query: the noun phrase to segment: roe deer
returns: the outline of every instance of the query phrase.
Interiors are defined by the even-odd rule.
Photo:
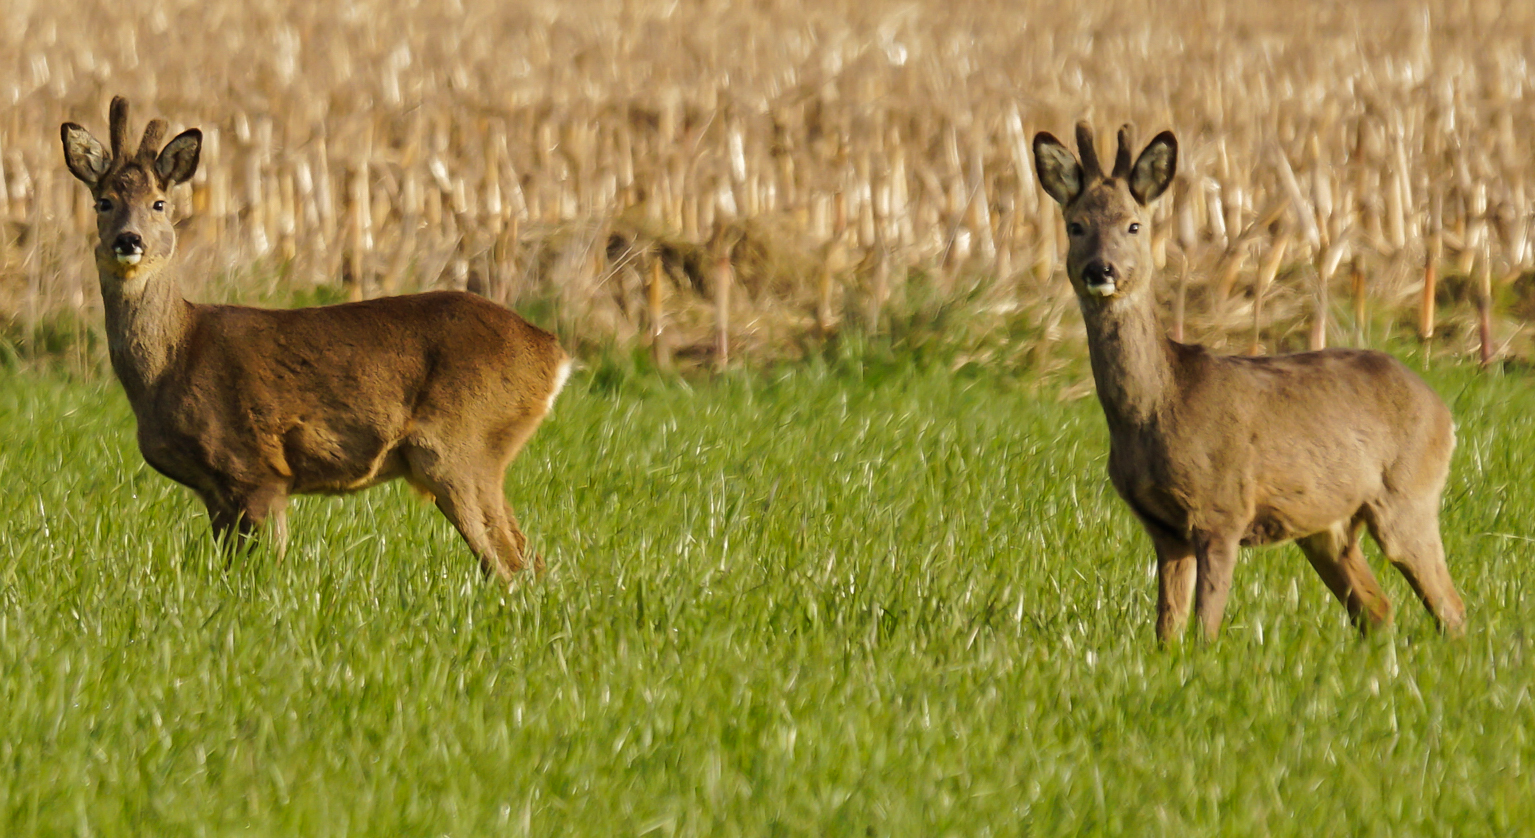
[[[1359,549],[1358,530],[1367,527],[1387,557],[1400,570],[1444,632],[1461,633],[1465,612],[1445,563],[1437,522],[1454,443],[1453,420],[1446,406],[1428,385],[1394,358],[1381,352],[1339,349],[1266,357],[1221,356],[1167,339],[1158,319],[1153,288],[1149,206],[1168,187],[1176,172],[1177,144],[1171,131],[1156,135],[1132,164],[1129,126],[1122,127],[1112,173],[1102,172],[1087,123],[1076,127],[1080,162],[1052,134],[1040,133],[1033,140],[1037,173],[1044,190],[1062,206],[1069,242],[1067,271],[1085,321],[1091,367],[1112,440],[1108,468],[1112,484],[1140,521],[1154,544],[1160,576],[1156,633],[1163,644],[1180,634],[1188,617],[1190,594],[1206,638],[1218,635],[1240,545],[1258,545],[1293,539],[1362,632],[1390,621],[1391,608]]]
[[[280,558],[286,545],[285,505],[291,493],[349,493],[399,476],[431,495],[489,573],[507,580],[525,565],[525,540],[504,497],[504,470],[545,416],[569,373],[571,363],[553,336],[488,300],[461,292],[438,292],[287,311],[184,301],[167,267],[177,244],[166,192],[195,173],[201,146],[201,131],[187,130],[159,149],[167,123],[151,120],[135,152],[128,149],[128,103],[116,96],[110,107],[110,155],[85,128],[66,122],[61,131],[66,164],[94,197],[99,240],[95,249],[111,362],[136,415],[139,448],[151,467],[194,490],[206,505],[216,537],[231,554],[269,519]]]

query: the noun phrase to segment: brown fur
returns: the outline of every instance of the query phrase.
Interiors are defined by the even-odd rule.
[[[1218,634],[1239,548],[1294,539],[1362,631],[1390,621],[1391,608],[1359,550],[1358,530],[1367,528],[1446,632],[1461,632],[1465,610],[1446,569],[1437,516],[1454,445],[1453,420],[1444,402],[1416,375],[1384,352],[1342,349],[1267,357],[1220,356],[1164,337],[1151,288],[1150,206],[1176,173],[1176,141],[1170,131],[1160,134],[1129,167],[1129,126],[1121,131],[1115,171],[1106,177],[1098,166],[1089,127],[1078,126],[1081,163],[1054,137],[1044,132],[1034,138],[1037,173],[1046,191],[1062,205],[1070,241],[1067,267],[1087,328],[1091,366],[1111,435],[1110,481],[1142,523],[1156,548],[1159,576],[1157,635],[1165,643],[1182,632],[1191,601],[1207,638]]]
[[[125,150],[127,103],[118,97],[111,106],[112,155],[78,124],[61,127],[67,164],[97,199],[99,241],[96,250],[111,360],[137,418],[139,447],[151,467],[194,490],[207,506],[215,533],[228,548],[247,541],[270,519],[280,554],[286,543],[285,504],[290,494],[351,492],[400,476],[431,495],[480,560],[484,570],[508,580],[524,566],[525,540],[502,493],[505,468],[542,421],[570,365],[554,337],[484,298],[456,292],[440,292],[281,311],[184,301],[165,268],[174,253],[175,235],[165,198],[170,187],[191,177],[196,168],[201,133],[187,130],[156,153],[164,122],[151,123],[136,155]]]

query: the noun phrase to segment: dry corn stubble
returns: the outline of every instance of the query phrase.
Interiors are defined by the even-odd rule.
[[[554,299],[563,329],[584,340],[643,339],[662,300],[669,351],[708,358],[719,344],[709,236],[728,226],[735,283],[727,321],[737,357],[784,353],[851,320],[880,325],[881,308],[943,298],[973,302],[978,323],[1022,313],[1053,323],[1070,296],[1057,265],[1059,218],[1034,184],[1026,138],[1086,117],[1105,131],[1121,121],[1179,132],[1185,184],[1161,212],[1159,246],[1189,268],[1181,322],[1189,338],[1241,346],[1250,330],[1261,265],[1281,235],[1291,244],[1260,309],[1268,349],[1347,342],[1362,332],[1348,301],[1362,298],[1342,271],[1319,283],[1317,269],[1341,242],[1363,276],[1372,315],[1408,334],[1422,330],[1424,260],[1441,252],[1437,335],[1470,353],[1481,330],[1473,263],[1485,251],[1502,312],[1487,328],[1507,341],[1529,285],[1531,196],[1526,139],[1535,132],[1525,45],[1535,34],[1535,9],[1481,1],[1351,5],[1146,2],[773,3],[531,2],[292,4],[267,0],[189,4],[21,0],[0,37],[0,310],[26,333],[60,313],[95,323],[97,300],[86,246],[89,198],[61,173],[56,126],[66,119],[99,126],[110,94],[208,134],[204,165],[184,195],[183,270],[191,297],[286,301],[307,287],[343,284],[351,297],[441,286],[468,287],[504,301]],[[658,258],[666,294],[651,287]]]

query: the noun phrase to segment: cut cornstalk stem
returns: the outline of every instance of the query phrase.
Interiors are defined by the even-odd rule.
[[[1276,277],[1289,245],[1292,234],[1287,227],[1275,240],[1261,265],[1254,287],[1253,322],[1252,341],[1249,348],[1249,354],[1254,355],[1261,354],[1263,350],[1261,342],[1262,306],[1267,290]]]
[[[664,266],[660,254],[655,254],[651,260],[647,285],[647,298],[649,337],[653,360],[659,366],[666,366],[669,362],[664,343],[664,316],[662,294],[662,283],[664,279]]]
[[[1442,237],[1437,229],[1431,234],[1425,254],[1423,286],[1421,296],[1419,332],[1421,339],[1426,341],[1433,338],[1435,330],[1436,308],[1436,293],[1438,264],[1442,255]]]
[[[717,369],[722,371],[729,366],[729,316],[730,290],[732,282],[732,268],[728,250],[721,244],[716,255],[714,275],[716,314],[716,361]]]
[[[1364,275],[1357,256],[1350,263],[1350,275],[1353,305],[1356,344],[1362,345],[1365,341],[1366,307],[1366,287]]]
[[[1484,247],[1477,264],[1478,293],[1477,300],[1479,325],[1480,363],[1484,367],[1491,363],[1495,354],[1492,331],[1491,312],[1491,269],[1488,249]]]

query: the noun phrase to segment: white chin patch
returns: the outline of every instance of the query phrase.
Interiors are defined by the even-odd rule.
[[[1108,297],[1115,294],[1117,287],[1114,282],[1110,281],[1099,284],[1086,286],[1087,291],[1091,294],[1102,297]]]
[[[116,258],[119,263],[127,265],[135,265],[139,263],[142,258],[142,253],[117,253]]]

